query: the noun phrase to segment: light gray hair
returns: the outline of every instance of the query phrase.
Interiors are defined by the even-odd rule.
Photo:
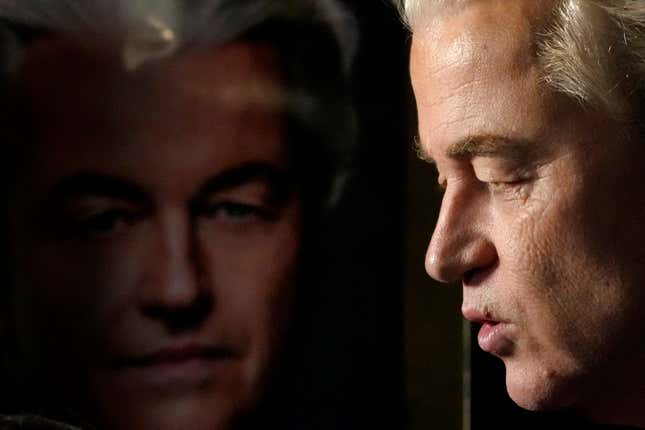
[[[542,81],[548,88],[572,98],[584,108],[602,111],[618,119],[634,120],[635,111],[645,98],[645,8],[645,0],[558,0],[544,26],[535,30],[536,53],[542,72]],[[461,6],[477,0],[394,0],[406,25],[412,32],[430,17],[446,12],[447,7]]]
[[[357,132],[347,81],[358,41],[355,20],[337,0],[59,0],[53,1],[31,0],[1,0],[0,5],[0,102],[5,110],[12,110],[18,96],[12,96],[12,85],[19,73],[26,46],[35,38],[58,34],[74,37],[81,41],[88,39],[107,40],[119,48],[123,68],[134,71],[148,62],[171,56],[180,51],[195,46],[216,46],[252,36],[255,40],[273,45],[279,53],[286,80],[282,103],[285,112],[300,129],[316,133],[316,139],[301,137],[299,145],[309,147],[295,151],[310,154],[303,163],[325,165],[317,175],[315,169],[302,167],[318,177],[318,190],[307,190],[311,194],[322,193],[326,202],[322,205],[329,209],[339,200],[346,181]],[[4,128],[16,127],[16,122],[11,119],[0,126]]]
[[[60,0],[44,2],[40,0],[4,0],[0,5],[0,17],[10,21],[59,33],[96,36],[120,41],[123,46],[123,59],[127,68],[135,68],[144,61],[169,55],[183,44],[198,41],[210,43],[225,43],[270,17],[288,18],[294,20],[323,23],[332,31],[342,49],[345,62],[348,63],[356,48],[356,36],[350,15],[336,0],[161,0]]]

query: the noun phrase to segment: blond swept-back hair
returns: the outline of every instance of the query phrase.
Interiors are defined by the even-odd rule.
[[[541,67],[543,83],[549,88],[572,98],[584,108],[602,111],[618,119],[636,120],[637,109],[645,98],[645,0],[556,0],[551,14],[547,18],[544,25],[535,29],[535,53]],[[478,0],[395,0],[404,22],[412,32],[437,13]]]

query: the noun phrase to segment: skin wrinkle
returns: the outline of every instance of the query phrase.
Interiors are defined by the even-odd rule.
[[[645,351],[638,334],[645,329],[638,304],[644,303],[641,281],[645,275],[642,229],[633,221],[645,217],[645,195],[640,186],[645,175],[636,164],[645,156],[642,146],[623,137],[624,125],[603,117],[600,113],[580,111],[576,104],[541,87],[540,65],[536,62],[532,32],[545,18],[550,2],[489,0],[437,20],[431,26],[415,28],[411,53],[411,76],[419,113],[419,141],[426,158],[433,159],[446,188],[435,233],[429,245],[426,266],[430,275],[441,281],[463,281],[464,307],[509,320],[508,341],[513,344],[512,352],[499,356],[505,362],[508,392],[519,405],[531,409],[571,408],[594,412],[594,417],[615,420],[620,416],[608,416],[613,398],[589,398],[586,393],[597,393],[607,380],[626,386],[634,383],[626,370],[637,371],[645,358]],[[460,146],[471,136],[502,136],[529,143],[537,149],[511,162],[484,145],[477,149]],[[456,61],[451,56],[452,43],[469,43],[477,49],[461,49],[465,53],[485,52]],[[527,174],[526,183],[506,184],[502,182]],[[498,21],[506,22],[508,31],[499,31]]]

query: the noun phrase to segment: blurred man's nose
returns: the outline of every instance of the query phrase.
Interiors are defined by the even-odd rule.
[[[151,252],[146,276],[139,287],[139,299],[141,312],[149,318],[156,319],[172,330],[187,329],[199,323],[209,313],[213,301],[212,292],[205,283],[203,271],[200,265],[199,244],[189,215],[178,212],[160,215],[154,233],[155,237],[151,241],[154,247]]]
[[[489,236],[485,198],[469,191],[464,187],[457,186],[451,189],[447,189],[443,199],[438,220],[427,250],[425,265],[426,271],[431,277],[440,282],[455,282],[461,280],[470,273],[489,267],[497,261],[497,252]]]

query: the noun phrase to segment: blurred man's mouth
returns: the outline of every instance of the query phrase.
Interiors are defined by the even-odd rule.
[[[198,360],[219,360],[233,358],[235,354],[229,349],[210,346],[205,346],[197,344],[188,344],[179,346],[165,348],[149,353],[120,358],[115,361],[116,367],[144,367],[160,365],[167,365],[180,364],[191,361]]]
[[[226,377],[225,373],[240,359],[239,355],[232,349],[194,344],[186,344],[159,349],[152,352],[137,355],[122,357],[114,361],[113,369],[119,374],[123,374],[132,384],[140,384],[141,388],[148,386],[158,389],[169,390],[204,386]]]

